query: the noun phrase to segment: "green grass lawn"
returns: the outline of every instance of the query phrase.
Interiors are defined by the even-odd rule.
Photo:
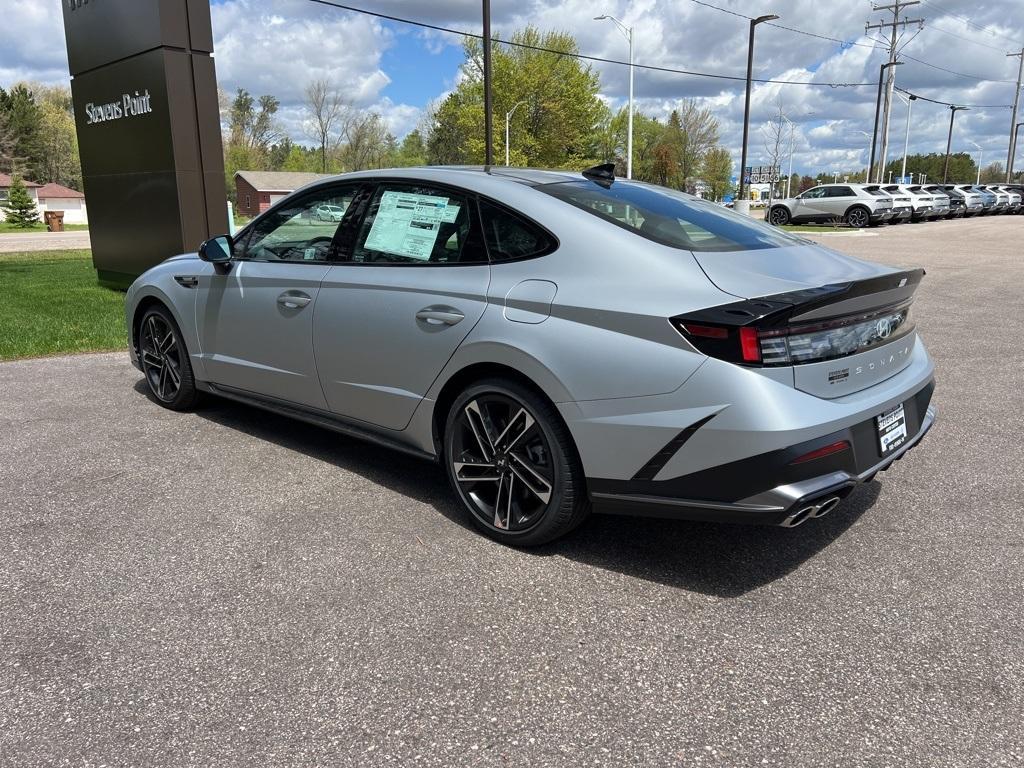
[[[5,221],[0,221],[0,233],[20,233],[43,232],[47,231],[45,223],[39,222],[29,228],[16,227]],[[88,224],[64,224],[65,231],[83,231],[88,230]]]
[[[124,322],[124,293],[98,286],[90,250],[0,253],[0,360],[80,352],[122,349],[127,343]]]

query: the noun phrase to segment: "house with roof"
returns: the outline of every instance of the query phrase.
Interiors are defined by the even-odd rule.
[[[23,178],[26,189],[36,204],[42,221],[45,211],[64,211],[64,224],[88,224],[88,219],[85,198],[83,193],[55,183],[40,184]],[[9,196],[12,178],[9,174],[0,173],[0,202],[5,201]],[[4,210],[0,207],[0,221],[5,218]]]
[[[291,192],[314,181],[330,177],[330,174],[322,174],[297,172],[251,171],[237,171],[234,176],[236,188],[236,213],[243,216],[253,217],[264,211]]]

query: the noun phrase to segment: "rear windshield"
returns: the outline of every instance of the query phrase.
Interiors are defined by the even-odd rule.
[[[650,240],[674,247],[695,251],[729,251],[765,249],[807,244],[807,241],[715,204],[669,189],[638,182],[616,181],[607,188],[595,182],[585,180],[539,185],[536,189]]]

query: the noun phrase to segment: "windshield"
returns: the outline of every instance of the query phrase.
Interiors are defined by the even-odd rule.
[[[536,189],[650,240],[674,247],[695,251],[729,251],[767,249],[809,244],[806,240],[788,234],[766,224],[692,196],[662,187],[638,182],[616,181],[607,187],[588,180],[539,185]]]

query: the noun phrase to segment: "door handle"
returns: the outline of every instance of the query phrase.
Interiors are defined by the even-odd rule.
[[[278,296],[277,301],[278,304],[288,309],[298,309],[306,306],[311,302],[311,297],[302,293],[290,293],[286,292]]]
[[[420,310],[416,314],[416,318],[431,325],[454,325],[464,319],[465,315],[453,307],[443,306],[431,306]]]

